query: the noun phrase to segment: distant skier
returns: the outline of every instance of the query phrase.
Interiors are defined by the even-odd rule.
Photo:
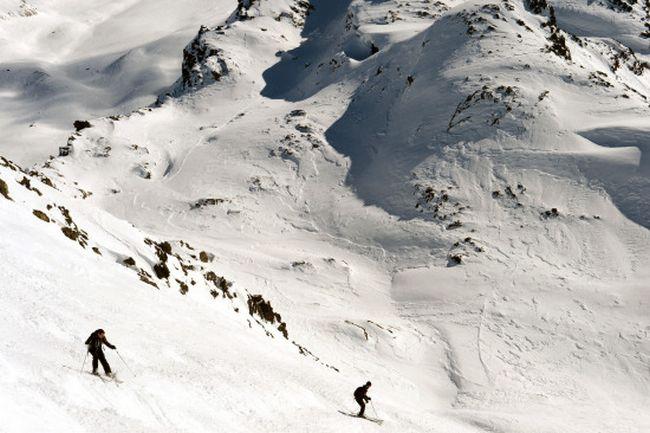
[[[360,406],[360,410],[358,414],[359,417],[365,417],[364,412],[365,412],[366,402],[368,402],[372,399],[366,395],[371,385],[370,380],[364,385],[357,388],[354,392],[354,397],[356,401]]]
[[[104,329],[96,329],[88,338],[85,343],[88,347],[88,352],[93,356],[92,365],[93,369],[92,374],[97,375],[98,362],[101,362],[104,371],[107,376],[112,376],[112,372],[103,352],[102,345],[105,345],[114,350],[117,348],[107,341]]]

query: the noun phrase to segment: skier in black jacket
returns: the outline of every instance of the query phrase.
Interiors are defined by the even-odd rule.
[[[97,375],[98,362],[101,362],[104,371],[107,376],[111,376],[111,369],[105,357],[102,347],[103,344],[114,350],[117,348],[107,341],[105,333],[103,329],[96,329],[88,338],[85,343],[88,347],[88,352],[93,356],[92,365],[93,369],[92,374]]]
[[[364,385],[357,388],[354,392],[354,397],[356,401],[360,406],[360,410],[358,414],[359,417],[364,417],[366,402],[368,402],[372,399],[366,395],[371,385],[370,380]]]

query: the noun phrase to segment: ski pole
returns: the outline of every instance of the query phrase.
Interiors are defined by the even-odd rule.
[[[373,413],[374,411],[376,417],[379,418],[376,410],[372,401],[371,399],[370,403],[373,410]]]
[[[134,377],[136,376],[132,369],[129,366],[121,355],[117,349],[116,350],[116,354],[117,352],[118,356],[130,372]]]
[[[80,374],[81,372],[82,374],[85,367],[85,363],[87,359],[88,351],[86,351],[85,354],[84,360],[82,366],[80,370]]]

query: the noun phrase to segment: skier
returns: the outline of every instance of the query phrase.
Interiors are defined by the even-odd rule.
[[[359,417],[363,417],[365,418],[364,414],[365,410],[366,402],[368,402],[372,399],[367,395],[368,390],[371,386],[371,382],[369,381],[364,385],[357,388],[354,392],[354,397],[356,401],[360,406],[360,410],[358,414]]]
[[[97,375],[98,362],[101,362],[104,371],[107,376],[112,377],[111,369],[105,357],[102,347],[103,344],[114,350],[117,348],[107,341],[104,329],[96,329],[88,338],[85,343],[88,347],[88,352],[93,356],[92,365],[93,369],[92,374]]]

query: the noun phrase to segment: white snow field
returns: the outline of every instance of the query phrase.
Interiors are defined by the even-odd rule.
[[[211,25],[224,20],[230,14],[235,2],[228,0],[0,0],[0,127],[3,132],[0,142],[2,149],[16,161],[29,165],[41,161],[50,154],[55,154],[56,144],[65,141],[75,119],[125,113],[154,101],[157,95],[177,78],[180,52],[202,24]]]
[[[99,432],[241,432],[640,433],[650,431],[650,164],[650,3],[627,0],[516,1],[339,0],[145,1],[5,1],[0,1],[1,69],[0,90],[3,135],[0,144],[0,313],[0,433]],[[118,380],[92,377],[83,341],[100,326],[120,352],[105,350]],[[347,416],[358,409],[351,392],[371,379],[369,416],[383,420],[382,424]],[[35,84],[29,79],[37,69],[49,77]],[[97,76],[83,76],[87,64]]]

